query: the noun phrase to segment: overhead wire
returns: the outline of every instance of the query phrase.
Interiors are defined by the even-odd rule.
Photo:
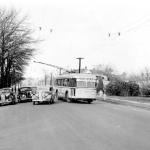
[[[150,22],[150,17],[146,18],[148,17],[142,17],[144,18],[140,19],[141,20],[137,22],[132,25],[131,25],[128,27],[121,30],[117,32],[113,32],[112,34],[112,32],[108,32],[108,37],[112,37],[112,36],[116,35],[116,37],[118,37],[122,35],[130,32],[135,31],[139,29],[149,22]]]

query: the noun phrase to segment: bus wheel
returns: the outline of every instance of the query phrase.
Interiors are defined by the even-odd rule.
[[[69,104],[71,102],[69,98],[68,97],[68,92],[66,92],[65,95],[65,99]]]
[[[53,97],[52,99],[51,97],[50,102],[49,104],[53,104]]]
[[[58,90],[56,90],[55,95],[55,101],[59,100],[58,99]]]
[[[68,98],[67,101],[69,103],[72,101]]]

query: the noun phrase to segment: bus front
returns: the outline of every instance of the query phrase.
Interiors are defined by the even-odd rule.
[[[95,82],[96,82],[95,78],[76,78],[76,86],[71,88],[70,95],[71,98],[73,99],[86,101],[91,102],[94,100],[96,100],[96,93]]]

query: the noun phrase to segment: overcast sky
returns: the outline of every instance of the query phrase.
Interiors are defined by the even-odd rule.
[[[0,0],[1,7],[14,8],[22,12],[21,13],[29,16],[31,24],[35,31],[35,36],[45,40],[37,46],[38,50],[34,60],[40,61],[68,68],[78,68],[78,64],[77,57],[84,57],[82,63],[82,67],[86,67],[91,68],[99,64],[110,64],[121,73],[125,71],[129,73],[137,72],[146,66],[146,67],[150,67],[150,4],[149,0],[79,0],[43,0],[39,1],[35,0]],[[41,76],[42,72],[49,70],[50,72],[57,69],[50,68],[37,64],[32,63],[26,70],[26,76]],[[42,30],[38,30],[40,26]],[[121,36],[117,36],[119,32]],[[108,35],[110,32],[110,38]]]

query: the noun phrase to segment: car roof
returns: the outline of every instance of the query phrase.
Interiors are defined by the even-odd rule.
[[[32,88],[30,87],[20,87],[20,89],[23,88]]]
[[[29,89],[38,88],[36,87],[21,87],[18,89],[24,89],[25,88]]]

